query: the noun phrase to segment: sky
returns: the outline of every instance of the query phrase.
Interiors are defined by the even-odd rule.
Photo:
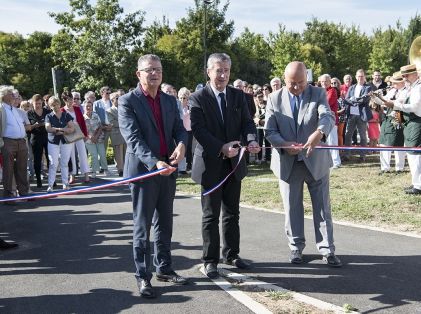
[[[226,19],[234,21],[235,30],[234,37],[239,36],[246,26],[253,32],[267,36],[270,31],[277,32],[279,23],[285,25],[287,30],[302,32],[305,27],[305,22],[311,21],[313,17],[322,21],[326,20],[330,22],[359,26],[361,31],[369,35],[378,27],[385,29],[388,25],[395,26],[398,19],[403,26],[407,27],[409,20],[417,14],[421,14],[421,1],[415,0],[406,0],[394,1],[388,0],[378,1],[356,0],[286,0],[231,0],[226,15]],[[55,34],[60,27],[48,16],[47,12],[63,12],[69,9],[68,0],[0,0],[1,15],[0,22],[0,31],[9,32],[17,32],[23,35],[27,35],[35,31],[43,31]],[[176,21],[185,16],[188,8],[194,6],[194,0],[120,0],[120,4],[126,13],[132,12],[141,9],[146,12],[144,27],[150,24],[156,19],[161,20],[164,14],[169,20],[170,26],[174,27]],[[221,0],[221,5],[227,1]]]

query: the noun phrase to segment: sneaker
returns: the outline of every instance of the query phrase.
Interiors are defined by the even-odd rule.
[[[47,193],[49,193],[53,192],[53,187],[52,186],[48,186],[47,191]]]
[[[69,178],[69,184],[73,184],[75,181],[75,177],[72,173]]]
[[[96,171],[93,171],[91,174],[92,179],[93,178],[96,178]]]
[[[342,267],[342,263],[340,259],[334,254],[333,253],[329,253],[329,254],[323,256],[323,262],[326,264],[331,267]]]
[[[301,264],[303,263],[303,259],[301,251],[297,250],[292,250],[290,254],[290,255],[289,259],[292,264]]]
[[[63,190],[69,190],[70,188],[69,184],[63,184]]]
[[[111,176],[112,175],[110,171],[108,170],[104,170],[104,175],[107,176]]]

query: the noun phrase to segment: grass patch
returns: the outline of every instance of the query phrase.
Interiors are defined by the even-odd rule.
[[[393,230],[412,232],[421,234],[421,196],[405,195],[403,188],[411,185],[411,176],[409,172],[397,175],[394,173],[378,175],[380,168],[378,155],[369,155],[365,163],[357,163],[357,159],[353,159],[338,169],[334,169],[331,173],[330,182],[330,191],[333,220],[345,221],[373,226],[382,227]],[[242,183],[241,204],[255,206],[272,210],[283,211],[279,189],[277,180],[269,168],[269,164],[252,164],[248,167],[249,173]],[[201,188],[188,177],[179,177],[176,191],[199,196]],[[311,203],[309,193],[305,188],[304,197],[304,205],[306,214],[311,215]]]

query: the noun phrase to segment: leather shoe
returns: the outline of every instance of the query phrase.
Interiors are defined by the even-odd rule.
[[[419,189],[412,187],[414,188],[405,190],[406,195],[407,194],[416,195],[420,195],[421,193],[421,189]]]
[[[211,279],[214,279],[219,277],[218,269],[217,268],[217,264],[215,263],[205,263],[204,266],[204,271],[207,277]]]
[[[149,280],[143,279],[137,279],[137,283],[139,290],[140,296],[147,298],[155,298],[156,296],[156,295],[152,286]]]
[[[225,264],[234,266],[240,269],[247,269],[251,268],[251,264],[247,262],[245,262],[242,258],[238,257],[231,260],[224,259],[224,262]]]
[[[334,254],[333,253],[329,253],[329,254],[323,256],[323,262],[326,264],[331,267],[342,267],[342,263],[340,259]]]
[[[0,240],[0,249],[3,250],[14,248],[18,247],[18,244],[16,243],[9,243],[1,239]]]
[[[302,264],[303,262],[303,258],[302,254],[300,250],[292,250],[290,254],[289,261],[293,264]]]
[[[177,273],[173,271],[169,273],[157,273],[156,276],[157,280],[160,281],[169,282],[178,285],[183,285],[188,283],[187,279],[177,274]]]

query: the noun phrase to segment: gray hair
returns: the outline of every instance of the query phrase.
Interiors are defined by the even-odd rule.
[[[96,96],[94,92],[93,91],[89,91],[85,93],[84,98],[86,100],[88,100],[89,97],[92,96],[95,98]]]
[[[318,79],[319,81],[324,78],[330,80],[331,82],[331,76],[328,74],[323,74],[320,76],[319,77]]]
[[[233,86],[235,87],[241,84],[244,88],[244,81],[240,80],[242,79],[237,79],[233,82]]]
[[[277,82],[281,83],[281,79],[278,77],[274,77],[270,82],[271,85],[276,82]]]
[[[221,62],[225,62],[229,63],[230,68],[231,66],[231,59],[229,55],[225,53],[214,53],[210,55],[207,61],[207,67],[208,69],[212,68],[215,63]]]
[[[0,102],[2,102],[4,97],[5,96],[9,93],[13,93],[15,89],[14,90],[14,86],[0,85]]]
[[[80,93],[78,92],[74,92],[76,91],[72,92],[73,99],[74,98],[77,96],[79,99],[80,97]]]
[[[161,63],[161,60],[157,55],[153,54],[145,54],[147,55],[142,55],[138,60],[138,70],[140,70],[142,66],[143,63],[147,61],[156,61],[160,63]]]

